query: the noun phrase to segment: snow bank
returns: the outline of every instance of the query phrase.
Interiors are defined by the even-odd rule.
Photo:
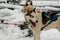
[[[60,40],[60,32],[56,29],[49,29],[51,30],[44,31],[43,30],[41,34],[40,37],[41,35],[41,40]]]
[[[36,6],[41,6],[46,5],[50,5],[57,6],[55,5],[59,6],[59,3],[56,1],[33,1],[33,5]],[[27,1],[23,1],[19,4],[25,4],[26,2]]]
[[[0,15],[1,19],[4,19],[9,21],[7,22],[15,23],[20,22],[24,22],[25,21],[24,17],[24,13],[20,11],[17,9],[13,10],[5,9],[1,9],[0,11]]]
[[[6,4],[2,3],[1,2],[0,7],[11,8],[18,9],[22,9],[24,7],[22,6],[16,5]]]
[[[28,33],[27,34],[28,30],[22,30],[24,31],[20,30],[20,28],[18,26],[12,25],[0,24],[0,40],[19,40],[24,38],[24,35],[25,37]],[[6,8],[4,9],[0,9],[0,20],[5,19],[3,20],[7,20],[4,22],[15,23],[19,23],[20,21],[20,23],[25,21],[24,17],[24,13],[22,12],[18,9],[12,10]],[[8,16],[7,17],[7,15],[8,15]]]

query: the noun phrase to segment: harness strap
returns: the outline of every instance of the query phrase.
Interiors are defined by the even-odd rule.
[[[56,20],[57,20],[60,15],[55,15],[54,18],[49,17],[47,14],[44,14],[45,16],[49,18],[50,22],[40,29],[42,30],[50,24],[54,22]]]

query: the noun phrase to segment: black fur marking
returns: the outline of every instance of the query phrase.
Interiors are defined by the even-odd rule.
[[[31,5],[33,5],[32,0],[30,4]]]
[[[37,8],[34,8],[34,9],[29,12],[31,13],[33,12],[36,13],[35,9]]]
[[[26,14],[26,16],[29,16],[33,18],[35,17],[29,14]]]
[[[28,6],[27,1],[25,6],[27,7]]]

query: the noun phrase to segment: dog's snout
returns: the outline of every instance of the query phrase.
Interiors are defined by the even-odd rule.
[[[39,20],[36,20],[36,24],[38,21]]]
[[[29,21],[31,21],[30,18]]]

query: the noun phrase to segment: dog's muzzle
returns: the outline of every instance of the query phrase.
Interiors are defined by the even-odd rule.
[[[28,20],[31,22],[32,26],[36,27],[34,26],[36,26],[36,22],[35,24],[32,20]]]

